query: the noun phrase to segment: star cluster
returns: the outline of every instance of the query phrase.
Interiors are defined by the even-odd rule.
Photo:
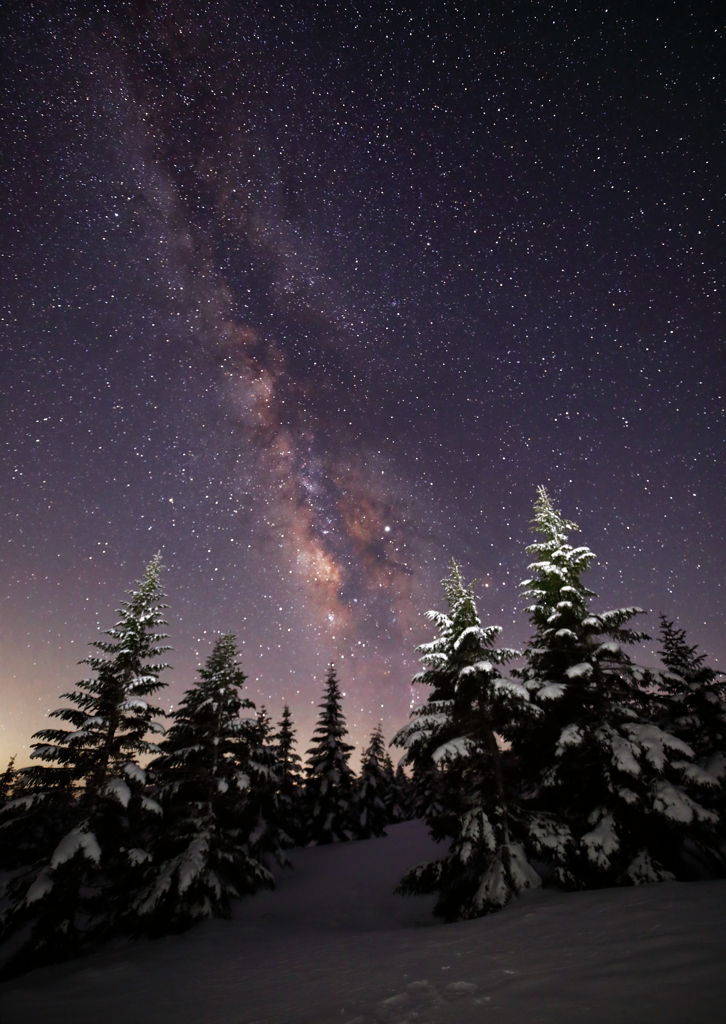
[[[277,715],[288,700],[306,746],[328,661],[338,665],[354,740],[360,745],[380,718],[388,735],[408,714],[414,643],[427,638],[419,613],[440,601],[439,583],[453,554],[477,579],[483,618],[502,624],[507,645],[523,644],[528,631],[516,585],[526,575],[528,524],[536,484],[545,484],[600,558],[592,582],[604,605],[633,604],[674,617],[718,664],[724,662],[724,499],[723,22],[715,5],[444,4],[174,3],[62,4],[48,0],[7,15],[3,61],[7,110],[3,135],[1,485],[3,497],[0,756],[26,757],[30,735],[79,673],[76,663],[155,551],[163,552],[173,653],[167,704],[176,701],[220,630],[238,633],[250,696]]]

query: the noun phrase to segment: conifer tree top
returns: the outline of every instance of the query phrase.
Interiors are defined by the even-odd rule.
[[[689,646],[686,641],[686,630],[675,627],[674,622],[661,613],[660,618],[660,635],[662,647],[658,652],[664,665],[668,669],[681,677],[689,683],[710,682],[722,674],[704,664],[708,657],[704,652],[698,653],[698,645]]]
[[[325,685],[323,699],[320,705],[320,715],[313,736],[314,745],[306,752],[309,756],[307,760],[309,774],[315,774],[324,770],[323,766],[333,761],[344,766],[345,773],[351,773],[347,763],[353,746],[343,740],[348,732],[345,717],[342,710],[342,696],[334,666],[330,665]]]
[[[477,609],[474,592],[474,582],[467,586],[462,575],[460,566],[453,558],[450,563],[450,575],[442,581],[448,609],[447,613],[431,610],[426,613],[426,618],[436,626],[439,635],[432,641],[417,646],[425,669],[414,677],[413,681],[436,687],[449,684],[453,685],[462,667],[484,657],[496,663],[504,662],[518,653],[507,649],[495,649],[494,644],[501,631],[500,626],[483,626]]]
[[[578,530],[578,526],[573,522],[564,518],[559,510],[555,508],[545,487],[540,485],[537,489],[537,497],[534,507],[534,517],[531,523],[533,531],[545,535],[550,543],[554,542],[560,545],[566,544],[568,539],[567,531]]]
[[[98,640],[91,643],[101,654],[92,654],[81,661],[95,671],[95,677],[81,680],[74,691],[62,694],[75,707],[55,709],[49,716],[71,724],[71,729],[45,728],[33,734],[40,742],[33,744],[31,757],[58,763],[66,768],[70,779],[91,781],[99,787],[107,775],[121,769],[122,763],[138,754],[157,753],[158,747],[144,738],[148,732],[161,733],[163,729],[153,718],[165,713],[144,699],[167,685],[158,677],[168,664],[154,661],[171,648],[162,643],[167,634],[155,632],[156,628],[163,625],[164,596],[159,582],[161,559],[158,553],[150,562],[138,586],[121,605],[118,622],[103,634],[110,640]]]

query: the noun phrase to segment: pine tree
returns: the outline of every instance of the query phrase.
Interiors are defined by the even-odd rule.
[[[686,630],[675,628],[674,623],[661,614],[660,618],[661,660],[667,671],[659,673],[659,684],[670,699],[669,719],[672,730],[692,747],[700,765],[721,779],[726,772],[726,680],[724,674],[705,664],[707,656],[698,652],[698,645],[690,646],[686,643]]]
[[[700,851],[713,873],[723,873],[726,863],[726,683],[723,674],[706,664],[706,655],[686,643],[686,631],[675,627],[674,623],[661,614],[660,618],[661,660],[666,669],[657,676],[663,698],[664,707],[660,723],[689,745],[695,754],[695,763],[687,771],[705,785],[701,802],[720,815],[720,825],[715,834],[712,829],[694,830],[689,838]]]
[[[263,705],[257,712],[255,728],[252,733],[252,743],[249,759],[250,786],[244,803],[244,813],[245,827],[250,836],[250,848],[258,859],[267,864],[273,859],[282,866],[290,866],[290,862],[283,850],[293,845],[293,841],[287,830],[279,795],[280,777],[278,770],[278,752],[272,733],[272,722],[266,709]]]
[[[528,822],[520,815],[516,797],[505,770],[499,739],[507,740],[531,712],[527,692],[521,684],[502,675],[500,667],[516,653],[493,647],[501,628],[482,626],[475,603],[473,586],[465,586],[458,566],[452,559],[450,575],[443,583],[449,611],[427,613],[438,629],[436,639],[419,647],[425,669],[413,679],[432,688],[426,702],[412,713],[412,721],[397,733],[393,742],[408,749],[406,761],[414,766],[414,779],[436,780],[437,786],[423,814],[434,839],[450,841],[449,855],[415,868],[405,876],[397,890],[404,893],[439,893],[434,913],[449,920],[477,917],[500,907],[523,888],[542,883],[524,853]]]
[[[159,584],[160,556],[150,562],[138,589],[121,606],[118,623],[104,634],[111,639],[91,643],[98,653],[84,659],[95,675],[78,683],[76,690],[62,695],[74,705],[50,713],[71,727],[40,729],[31,756],[51,763],[21,770],[18,796],[10,802],[11,827],[21,839],[28,864],[8,884],[9,908],[3,916],[2,936],[9,936],[30,923],[30,934],[17,955],[5,968],[5,974],[18,973],[28,967],[77,955],[116,926],[140,864],[149,854],[138,846],[151,815],[161,810],[145,793],[145,773],[136,760],[159,749],[145,736],[164,731],[154,718],[164,714],[147,699],[165,685],[158,676],[167,665],[156,660],[169,649],[157,627],[165,625],[163,595]]]
[[[9,761],[5,771],[0,778],[0,806],[4,806],[8,800],[13,787],[15,776],[15,771],[14,766],[16,757],[12,756]]]
[[[526,664],[520,676],[543,714],[533,727],[514,738],[513,752],[519,757],[531,806],[569,827],[577,842],[577,856],[569,842],[561,842],[545,829],[540,854],[548,858],[560,881],[572,886],[634,884],[671,878],[676,874],[683,835],[696,824],[713,825],[715,816],[692,795],[690,749],[686,743],[638,713],[652,676],[636,666],[623,647],[649,638],[627,625],[641,610],[633,607],[596,614],[588,609],[588,600],[595,595],[583,585],[580,578],[596,556],[586,547],[570,547],[567,532],[577,528],[555,509],[544,487],[538,488],[533,529],[544,538],[526,549],[536,558],[529,568],[535,575],[521,585],[532,602],[528,611],[535,632],[525,652]]]
[[[413,810],[413,790],[412,783],[401,765],[397,765],[393,773],[393,781],[389,809],[389,817],[392,823],[398,823],[410,820],[416,816]]]
[[[384,744],[381,723],[372,733],[369,745],[363,755],[360,774],[355,785],[352,820],[354,833],[358,839],[386,836],[386,826],[391,822],[390,809],[394,781],[390,759],[386,762],[387,754]]]
[[[350,839],[354,774],[349,765],[350,754],[354,747],[343,739],[348,733],[342,709],[342,697],[335,671],[331,664],[327,677],[318,722],[313,738],[314,745],[307,751],[306,780],[307,827],[311,842],[320,845]]]
[[[295,750],[295,730],[290,709],[286,703],[274,739],[276,750],[276,766],[278,778],[278,799],[280,812],[285,831],[290,839],[290,845],[298,845],[304,843],[306,837],[303,819],[303,807],[304,789],[300,765],[300,757]]]
[[[158,779],[159,797],[165,812],[164,828],[158,833],[145,885],[132,905],[138,931],[153,935],[180,931],[209,916],[230,917],[230,899],[274,885],[271,874],[258,858],[250,833],[249,815],[245,816],[245,806],[251,785],[250,749],[256,745],[257,721],[241,717],[241,711],[254,708],[254,704],[239,693],[246,679],[237,661],[238,651],[234,635],[221,635],[199,673],[199,681],[182,695],[158,758],[150,766]]]
[[[444,797],[444,784],[442,768],[432,760],[420,757],[406,762],[412,769],[409,794],[410,818],[415,819],[421,819],[427,822],[439,820],[443,815]],[[395,735],[392,742],[396,742]]]

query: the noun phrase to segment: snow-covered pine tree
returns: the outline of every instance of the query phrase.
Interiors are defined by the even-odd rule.
[[[542,883],[524,852],[528,825],[520,813],[515,792],[506,773],[499,739],[507,740],[533,710],[524,686],[503,676],[499,668],[517,652],[493,647],[501,628],[481,625],[472,586],[465,586],[459,566],[452,559],[450,576],[443,581],[448,611],[426,613],[437,629],[436,639],[419,647],[425,669],[413,680],[432,688],[426,702],[412,713],[411,721],[395,735],[393,743],[407,748],[407,762],[422,774],[434,766],[440,771],[438,800],[430,803],[424,815],[433,838],[450,842],[448,855],[415,868],[405,876],[397,890],[404,893],[439,893],[434,913],[449,920],[477,917],[502,906],[524,888]]]
[[[36,965],[77,955],[118,925],[140,864],[148,855],[141,846],[150,815],[160,814],[160,807],[145,794],[145,773],[136,760],[159,749],[146,735],[164,732],[154,718],[164,714],[147,699],[165,685],[158,676],[168,666],[156,660],[169,649],[157,627],[165,625],[163,596],[159,581],[161,563],[158,554],[148,565],[138,589],[120,606],[118,623],[103,634],[110,639],[91,643],[98,653],[84,659],[95,675],[78,683],[76,690],[62,695],[74,705],[50,713],[71,727],[40,729],[31,757],[50,763],[20,770],[17,796],[5,808],[11,815],[9,831],[17,833],[28,860],[23,870],[13,877],[6,891],[10,906],[3,916],[1,933],[4,938],[30,925],[27,939],[3,971],[8,976]]]
[[[255,727],[252,732],[248,766],[250,785],[243,804],[244,831],[249,834],[250,850],[259,860],[268,865],[272,857],[282,866],[290,866],[290,862],[283,850],[294,845],[292,838],[287,832],[279,797],[280,779],[277,764],[277,749],[272,734],[272,722],[266,709],[263,705],[257,712]]]
[[[284,830],[290,838],[292,846],[302,844],[306,838],[303,822],[303,808],[304,788],[300,765],[301,759],[295,750],[295,740],[296,734],[289,705],[285,704],[274,740],[276,751],[276,767],[278,778],[278,801]]]
[[[567,532],[577,528],[555,509],[544,487],[539,487],[532,529],[543,538],[526,549],[536,560],[528,567],[535,575],[521,585],[532,603],[528,609],[534,633],[525,652],[526,665],[518,674],[543,714],[531,728],[514,737],[513,752],[518,756],[530,804],[545,814],[539,854],[549,860],[561,882],[572,886],[589,887],[648,882],[671,878],[679,872],[679,853],[684,835],[695,826],[714,826],[716,816],[693,795],[692,752],[685,742],[637,713],[651,676],[637,667],[623,647],[648,638],[627,625],[641,610],[633,607],[596,614],[588,609],[588,600],[595,595],[584,586],[580,578],[595,557],[588,547],[570,547]],[[547,824],[558,821],[570,829],[579,847],[575,857]]]
[[[390,757],[386,765],[387,753],[385,749],[381,723],[372,733],[369,745],[363,753],[360,773],[355,785],[353,805],[352,826],[355,836],[360,839],[364,839],[386,835],[386,826],[391,823],[390,812],[393,784],[393,774],[390,768]]]
[[[719,813],[721,820],[720,827],[715,836],[710,828],[705,835],[692,834],[690,838],[705,857],[712,872],[723,873],[726,863],[726,681],[724,674],[706,665],[707,656],[686,642],[686,630],[678,628],[661,613],[660,620],[661,661],[666,670],[658,674],[658,684],[665,704],[662,724],[691,747],[694,752],[696,763],[690,770],[713,780],[711,787],[704,790],[701,803]]]
[[[342,707],[342,697],[334,667],[330,665],[317,725],[313,737],[313,746],[307,751],[306,768],[306,800],[308,841],[319,845],[348,840],[351,834],[351,821],[354,774],[349,764],[350,754],[354,747],[343,739],[348,733]]]
[[[144,887],[132,905],[137,931],[153,935],[180,931],[209,916],[230,917],[230,899],[274,885],[271,874],[254,851],[244,811],[250,785],[250,748],[256,744],[257,720],[240,716],[242,711],[255,708],[253,702],[239,694],[246,679],[237,661],[238,651],[235,636],[231,634],[220,636],[199,674],[199,681],[185,692],[172,716],[173,722],[162,745],[162,753],[150,766],[158,781],[159,797],[165,812],[164,828],[158,832]]]

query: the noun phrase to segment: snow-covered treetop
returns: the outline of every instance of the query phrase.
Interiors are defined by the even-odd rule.
[[[91,642],[91,646],[102,652],[102,655],[91,655],[80,663],[88,665],[99,674],[111,670],[115,676],[124,678],[124,685],[132,687],[138,696],[153,692],[165,684],[159,682],[158,675],[170,665],[163,663],[149,663],[149,659],[155,659],[172,649],[162,642],[168,638],[168,634],[154,632],[156,628],[167,624],[163,614],[168,606],[164,602],[164,596],[160,583],[161,557],[158,552],[147,566],[142,580],[118,610],[119,621],[103,633],[112,639]]]
[[[530,522],[534,532],[544,534],[547,539],[543,546],[548,548],[552,546],[559,547],[567,543],[568,531],[578,529],[577,525],[573,522],[564,518],[559,510],[555,509],[545,487],[540,485],[537,489],[537,497],[534,507],[534,519]],[[527,550],[534,552],[540,545],[531,545]]]
[[[71,729],[47,728],[34,734],[42,742],[34,744],[31,758],[58,762],[73,781],[83,780],[97,789],[104,784],[108,774],[121,771],[123,765],[139,754],[158,753],[158,746],[145,738],[148,733],[161,733],[163,729],[153,718],[163,716],[164,712],[143,699],[166,685],[158,676],[167,664],[151,662],[170,648],[161,643],[167,635],[155,632],[156,627],[163,625],[164,596],[160,584],[161,561],[158,553],[147,566],[143,580],[120,609],[121,620],[104,634],[112,640],[95,641],[90,645],[103,653],[92,655],[82,661],[94,670],[95,677],[79,681],[75,690],[60,695],[74,705],[53,711],[50,717],[70,723]]]
[[[474,595],[474,583],[466,586],[459,566],[453,558],[450,563],[450,574],[442,583],[448,607],[448,612],[430,611],[425,615],[436,627],[438,634],[433,641],[419,645],[417,650],[425,667],[413,680],[435,687],[435,693],[431,699],[451,697],[462,668],[486,660],[499,664],[514,656],[516,652],[505,649],[495,649],[494,644],[501,631],[499,626],[482,626]]]
[[[256,720],[243,718],[239,715],[243,709],[254,709],[254,703],[241,695],[240,691],[246,678],[237,660],[239,654],[235,635],[230,633],[218,637],[204,665],[198,669],[199,681],[185,692],[173,716],[174,721],[162,745],[163,755],[152,765],[163,770],[184,766],[191,775],[230,776],[237,773],[237,753],[248,743],[257,727]]]
[[[621,646],[648,639],[647,634],[627,628],[627,624],[642,609],[630,607],[595,614],[588,611],[588,599],[597,596],[582,583],[581,577],[596,557],[586,546],[573,547],[568,542],[568,532],[578,528],[555,508],[545,488],[538,486],[532,526],[544,539],[529,546],[526,551],[537,559],[527,567],[535,574],[521,584],[525,594],[533,603],[526,607],[535,631],[527,650],[528,667],[523,671],[525,678],[538,677],[543,680],[555,682],[578,679],[586,681],[592,678],[592,665],[630,665],[630,660]]]
[[[540,486],[537,490],[537,498],[534,508],[535,514],[532,525],[534,532],[544,535],[545,540],[528,545],[527,554],[535,556],[536,560],[527,567],[537,575],[521,584],[527,597],[534,599],[535,604],[528,608],[537,627],[546,627],[550,622],[550,618],[560,605],[564,609],[566,603],[581,612],[585,610],[585,599],[595,595],[581,584],[580,575],[589,568],[596,555],[587,547],[573,548],[568,542],[568,531],[579,529],[575,523],[565,519],[554,506],[545,488]]]

